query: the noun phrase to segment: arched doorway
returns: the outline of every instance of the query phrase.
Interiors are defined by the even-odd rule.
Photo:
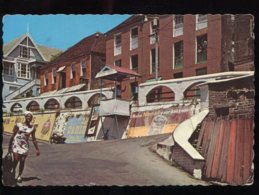
[[[198,83],[194,83],[187,88],[184,92],[184,99],[189,100],[191,100],[195,98],[198,99],[200,99],[200,88],[196,86],[199,84],[203,83],[205,82],[196,82]]]
[[[159,102],[163,102],[174,101],[175,99],[175,93],[169,88],[165,86],[159,86],[154,88],[147,94],[146,99],[147,103]]]
[[[99,104],[100,94],[95,94],[88,100],[87,104],[88,102],[88,107],[92,107],[93,106]],[[107,99],[106,96],[102,94],[101,97],[102,95],[102,99]]]
[[[32,101],[27,105],[26,109],[32,112],[39,111],[40,110],[40,106],[39,106],[38,102],[34,101]]]
[[[80,100],[81,99],[75,96],[71,97],[65,102],[65,108],[74,109],[78,109],[82,108],[82,101]]]
[[[50,99],[45,103],[44,108],[46,110],[55,110],[59,109],[60,105],[58,101],[57,100],[52,98],[53,99]]]
[[[17,103],[16,103],[14,104],[13,104],[11,108],[11,112],[16,113],[22,112],[22,108],[21,104]]]

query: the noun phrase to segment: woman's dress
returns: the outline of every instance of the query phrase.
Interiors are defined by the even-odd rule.
[[[35,130],[34,126],[28,127],[21,123],[16,123],[18,130],[14,138],[12,145],[12,150],[15,154],[16,153],[23,155],[27,155],[29,150],[29,137],[31,133]]]

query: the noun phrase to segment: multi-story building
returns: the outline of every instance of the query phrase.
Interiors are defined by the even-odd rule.
[[[73,46],[68,49],[54,60],[49,63],[41,69],[40,75],[41,85],[41,93],[44,94],[55,92],[60,92],[62,89],[62,93],[68,92],[77,91],[82,89],[87,90],[98,88],[98,84],[94,79],[95,75],[101,70],[105,63],[105,36],[100,33],[96,33],[83,39],[79,42]]]
[[[107,31],[106,52],[106,63],[131,69],[136,71],[143,77],[137,80],[133,78],[122,84],[122,88],[127,88],[122,95],[123,98],[130,98],[136,93],[138,84],[158,80],[162,80],[186,77],[229,71],[254,70],[253,57],[253,43],[254,39],[253,32],[253,26],[254,20],[252,15],[210,15],[212,14],[204,15],[141,15],[132,16],[108,32]],[[165,99],[171,100],[174,97],[168,97],[166,89],[161,89],[154,93],[165,94]]]
[[[39,80],[39,69],[45,65],[48,62],[58,55],[61,51],[57,49],[49,48],[36,44],[28,34],[26,34],[8,43],[3,46],[3,58],[2,60],[3,70],[2,74],[3,84],[2,96],[3,100],[8,100],[21,97],[30,97],[39,95],[39,87],[40,89]]]

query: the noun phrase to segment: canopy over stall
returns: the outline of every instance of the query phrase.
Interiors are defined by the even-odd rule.
[[[114,122],[116,123],[117,132],[119,132],[119,128],[118,123],[117,116],[126,116],[126,117],[130,116],[130,101],[125,100],[117,99],[117,82],[122,82],[124,79],[132,77],[140,77],[140,75],[134,71],[133,71],[129,69],[116,66],[109,65],[105,65],[101,70],[96,76],[95,78],[97,79],[101,79],[101,85],[102,87],[102,81],[103,79],[107,80],[114,81],[114,87],[115,91],[114,98],[112,99],[106,100],[102,100],[100,96],[100,100],[99,115],[101,117],[110,117],[114,118]],[[99,93],[102,94],[102,88],[101,86],[100,88],[101,92]]]
[[[114,81],[121,81],[126,78],[131,77],[140,77],[140,75],[134,71],[133,71],[129,69],[117,66],[107,65],[106,64],[96,76],[95,78],[98,79],[104,79]]]

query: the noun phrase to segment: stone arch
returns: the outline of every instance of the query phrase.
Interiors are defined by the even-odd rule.
[[[44,105],[44,109],[47,110],[58,110],[60,108],[60,104],[57,99],[53,98],[49,99],[48,99]]]
[[[31,101],[31,103],[30,101],[26,107],[26,110],[28,110],[32,112],[39,111],[40,111],[40,106],[38,102],[36,101]]]
[[[184,91],[183,96],[184,94],[184,99],[191,99],[196,98],[200,99],[200,90],[197,86],[197,85],[206,82],[204,81],[197,81],[199,82],[195,82],[191,84],[187,87],[186,88]]]
[[[73,97],[69,97],[66,101],[64,105],[66,107],[64,108],[73,109],[78,109],[82,108],[82,102],[80,98],[76,96],[71,96]]]
[[[3,113],[6,113],[7,112],[7,108],[3,103],[2,105],[2,109]]]
[[[22,110],[22,105],[18,103],[14,103],[11,107],[10,111],[11,109],[11,112],[16,113],[23,111]]]
[[[90,107],[94,105],[99,104],[100,94],[101,93],[96,93],[94,94],[88,99],[87,104],[88,102],[88,107]],[[107,97],[103,94],[102,93],[102,98],[105,99],[107,99]]]
[[[149,91],[146,95],[146,102],[148,103],[157,102],[161,102],[174,101],[175,99],[175,94],[173,90],[169,87],[165,85],[158,85],[160,86],[156,86],[150,90]]]

